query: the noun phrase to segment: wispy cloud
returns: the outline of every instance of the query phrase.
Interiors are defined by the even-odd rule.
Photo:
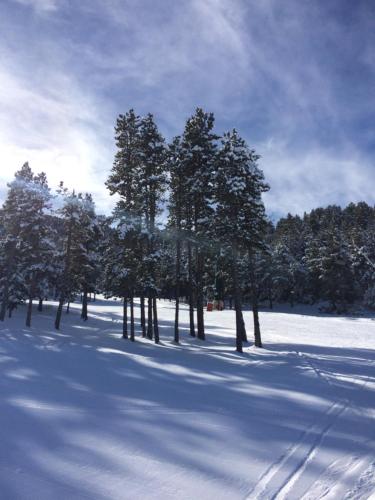
[[[322,205],[337,204],[345,205],[351,202],[358,202],[364,199],[373,204],[373,183],[368,181],[374,178],[374,164],[366,155],[362,156],[355,150],[350,154],[318,148],[311,148],[305,152],[299,151],[291,152],[285,144],[272,142],[265,144],[260,144],[258,150],[262,152],[262,160],[266,177],[272,180],[272,192],[266,193],[265,200],[269,213],[276,215],[290,213],[302,213]]]
[[[58,0],[13,0],[13,1],[23,5],[25,6],[29,6],[39,13],[44,13],[54,11],[57,9],[58,5]]]
[[[153,112],[168,138],[182,130],[185,120],[198,104],[216,113],[218,132],[236,126],[262,156],[261,164],[272,187],[266,199],[270,211],[280,213],[291,211],[301,212],[319,204],[341,203],[362,198],[374,202],[369,187],[375,180],[373,158],[375,143],[371,125],[375,116],[374,83],[375,10],[367,1],[354,6],[338,0],[310,2],[265,0],[261,2],[240,0],[190,0],[185,2],[141,0],[83,0],[77,3],[54,0],[9,0],[0,24],[4,42],[0,49],[0,144],[3,158],[0,179],[9,179],[23,161],[29,160],[35,170],[46,169],[52,184],[61,179],[78,189],[94,191],[101,209],[106,210],[112,205],[103,184],[111,165],[114,151],[113,126],[117,114],[134,106],[139,113]],[[38,15],[30,18],[30,6]]]
[[[26,83],[18,76],[0,67],[0,85],[2,89],[0,96],[0,144],[2,167],[0,171],[0,182],[9,181],[12,175],[25,161],[29,161],[34,171],[46,171],[52,186],[56,186],[63,179],[68,187],[81,191],[93,192],[101,209],[106,211],[111,205],[111,200],[104,195],[103,184],[110,166],[109,159],[113,152],[112,142],[108,140],[111,134],[104,141],[102,135],[106,127],[101,121],[101,112],[97,101],[92,101],[89,96],[85,95],[66,74],[45,74],[43,85],[40,81],[37,86],[31,80]]]

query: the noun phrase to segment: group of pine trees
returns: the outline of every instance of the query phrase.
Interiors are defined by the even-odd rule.
[[[208,283],[214,283],[219,261],[230,265],[227,284],[232,290],[236,315],[236,348],[241,353],[243,341],[247,340],[242,313],[241,269],[244,263],[250,267],[255,254],[263,248],[267,225],[262,193],[269,189],[257,164],[258,157],[234,129],[220,137],[214,132],[214,115],[198,108],[193,116],[187,120],[183,133],[167,145],[151,115],[140,117],[132,110],[118,118],[116,126],[116,138],[117,152],[107,186],[111,194],[117,194],[119,198],[111,220],[110,241],[105,250],[105,293],[110,296],[121,296],[124,302],[124,337],[128,336],[127,319],[127,302],[130,309],[130,339],[134,340],[134,296],[140,297],[142,335],[159,343],[159,333],[157,311],[157,297],[166,296],[175,299],[174,341],[179,342],[180,335],[179,320],[180,298],[184,298],[189,305],[189,334],[205,340],[204,314]],[[255,344],[261,346],[259,324],[255,304]],[[158,223],[161,215],[166,220],[162,228]]]
[[[258,313],[259,303],[272,307],[274,302],[304,303],[325,302],[326,309],[342,313],[354,302],[375,308],[375,208],[364,203],[352,204],[343,210],[336,206],[314,210],[303,217],[287,215],[274,226],[266,217],[262,196],[269,188],[258,165],[259,157],[234,130],[219,136],[214,132],[214,115],[198,108],[193,116],[187,120],[183,133],[167,145],[151,114],[141,118],[132,110],[118,117],[115,129],[117,151],[107,185],[109,192],[117,195],[117,203],[111,217],[97,216],[91,195],[70,191],[61,184],[56,193],[51,192],[44,173],[35,175],[27,163],[15,175],[0,213],[0,320],[4,321],[20,303],[26,303],[26,326],[31,325],[34,300],[41,311],[45,299],[57,300],[55,328],[59,330],[64,306],[79,297],[82,303],[81,320],[88,319],[88,297],[93,293],[102,293],[107,297],[121,297],[123,302],[123,337],[135,341],[134,299],[139,297],[140,309],[139,335],[159,343],[159,332],[157,298],[169,298],[175,301],[174,342],[180,342],[180,302],[187,302],[189,312],[189,335],[205,340],[204,311],[208,299],[224,301],[235,310],[236,349],[240,352],[247,337],[242,311],[243,302],[251,304],[253,312],[255,346],[262,347]]]
[[[55,328],[59,330],[63,306],[73,300],[78,293],[82,293],[83,308],[82,313],[83,319],[87,319],[87,295],[95,291],[100,272],[97,242],[105,218],[96,216],[91,196],[70,192],[61,184],[55,195],[52,195],[44,172],[35,176],[26,162],[19,171],[15,173],[15,179],[10,183],[7,198],[0,212],[0,321],[4,321],[6,314],[10,317],[19,303],[27,303],[26,325],[31,326],[33,300],[38,299],[38,311],[42,310],[44,299],[53,298],[58,301],[55,324]]]

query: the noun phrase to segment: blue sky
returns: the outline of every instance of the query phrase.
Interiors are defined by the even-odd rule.
[[[70,187],[93,192],[99,211],[109,211],[113,203],[104,186],[114,155],[113,129],[116,116],[133,106],[140,115],[152,111],[166,139],[181,132],[186,119],[198,105],[215,113],[217,133],[236,127],[261,156],[260,164],[272,189],[265,197],[268,212],[274,216],[305,211],[317,206],[363,200],[374,204],[375,167],[375,1],[369,0],[97,0],[0,0],[0,197],[4,196],[5,184],[26,159],[35,171],[46,170],[52,187],[61,179]]]

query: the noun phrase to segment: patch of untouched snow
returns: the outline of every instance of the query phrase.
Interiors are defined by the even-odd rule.
[[[121,339],[121,302],[101,299],[89,305],[90,320],[82,323],[79,318],[79,304],[72,304],[71,313],[63,316],[62,329],[58,334],[52,327],[56,304],[49,303],[43,313],[34,313],[32,329],[24,328],[24,308],[20,308],[14,318],[0,325],[0,498],[13,499],[168,499],[268,499],[369,498],[374,491],[375,397],[375,318],[329,317],[307,307],[260,313],[264,350],[248,346],[242,356],[234,352],[234,311],[206,313],[207,341],[189,338],[188,312],[184,307],[181,316],[181,347],[172,343],[174,304],[165,300],[159,303],[161,346],[139,338],[139,304],[136,308],[136,343]],[[244,315],[251,338],[251,313],[246,311]]]

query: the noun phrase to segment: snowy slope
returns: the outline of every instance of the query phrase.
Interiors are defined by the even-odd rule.
[[[311,309],[260,313],[265,349],[246,348],[244,356],[234,353],[233,311],[206,313],[208,340],[204,343],[188,338],[187,311],[182,314],[182,347],[172,344],[173,303],[160,301],[161,346],[137,338],[134,344],[121,338],[120,302],[100,300],[90,306],[90,320],[84,324],[77,316],[78,303],[70,315],[64,315],[61,333],[53,331],[54,304],[49,304],[43,313],[35,313],[31,330],[24,328],[24,309],[20,309],[14,318],[0,325],[0,500],[27,499],[232,499],[319,499],[367,499],[375,492],[375,318],[348,318],[319,316]],[[246,311],[245,318],[251,332],[251,316]]]

